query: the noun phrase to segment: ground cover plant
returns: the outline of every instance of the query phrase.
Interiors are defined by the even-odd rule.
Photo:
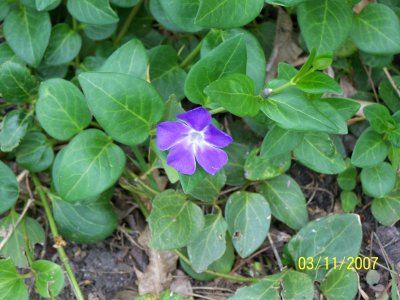
[[[229,299],[233,300],[256,299],[399,299],[400,263],[400,191],[398,172],[400,164],[400,0],[246,0],[0,0],[0,299]],[[102,273],[100,269],[114,259],[116,264]],[[111,281],[113,274],[121,281]]]

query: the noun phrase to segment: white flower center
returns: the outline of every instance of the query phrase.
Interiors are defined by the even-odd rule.
[[[203,143],[204,139],[203,133],[198,131],[193,131],[189,133],[189,137],[190,143],[196,144],[197,145],[201,145]]]

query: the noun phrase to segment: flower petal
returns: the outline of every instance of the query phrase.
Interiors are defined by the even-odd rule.
[[[210,124],[211,125],[207,126],[204,132],[204,137],[205,141],[217,147],[223,148],[230,144],[233,140],[231,136],[230,136],[224,132],[216,128],[214,125]]]
[[[181,114],[178,114],[176,117],[181,120],[188,124],[189,126],[198,131],[199,131],[203,130],[206,126],[210,124],[211,120],[211,115],[208,111],[208,110],[202,107],[197,108]]]
[[[157,125],[156,134],[156,140],[158,148],[163,151],[168,149],[172,147],[186,137],[189,132],[190,132],[191,128],[184,124],[179,122],[163,122]]]
[[[171,149],[167,157],[167,164],[173,167],[179,172],[184,174],[191,175],[195,172],[196,167],[196,163],[193,148],[191,144],[184,141],[174,145]]]
[[[203,167],[206,172],[213,175],[219,171],[228,161],[228,157],[226,153],[222,150],[214,147],[210,145],[205,144],[196,148],[196,159],[199,164]]]

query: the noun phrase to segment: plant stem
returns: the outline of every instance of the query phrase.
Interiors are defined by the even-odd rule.
[[[179,68],[184,68],[188,66],[193,59],[198,55],[201,49],[202,43],[202,41],[198,43],[198,44],[188,55],[181,63],[179,66],[181,67]]]
[[[276,94],[283,91],[284,90],[290,87],[296,85],[291,81],[288,82],[274,89],[273,88],[270,94]]]
[[[56,224],[51,211],[50,207],[47,201],[46,195],[40,182],[38,178],[35,174],[32,174],[32,178],[36,189],[38,193],[44,208],[53,237],[54,242],[57,244],[56,240],[61,238],[58,232]],[[63,264],[68,277],[72,287],[77,300],[84,300],[83,295],[68,259],[68,257],[62,245],[57,245],[56,249],[61,260]]]
[[[218,113],[225,112],[225,108],[221,107],[214,109],[210,111],[210,114],[213,115]]]
[[[209,270],[205,270],[204,273],[222,278],[238,282],[243,282],[254,283],[259,281],[259,279],[255,278],[251,278],[240,276],[238,276],[227,274],[216,272]],[[189,259],[178,250],[174,250],[175,253],[186,263],[190,266],[192,267],[192,265]]]
[[[142,0],[135,6],[134,6],[126,19],[122,27],[114,41],[114,44],[118,45],[122,40],[129,28],[133,20],[138,13],[144,1]]]
[[[135,145],[134,144],[131,148],[139,164],[139,166],[141,170],[145,175],[150,168],[147,164],[137,146]],[[149,176],[148,177],[153,190],[159,190],[159,188],[154,178],[151,173],[147,175]]]

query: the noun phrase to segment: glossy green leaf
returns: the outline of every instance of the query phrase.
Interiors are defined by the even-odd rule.
[[[36,115],[41,125],[46,132],[53,137],[60,140],[67,140],[76,134],[80,132],[89,125],[91,119],[91,115],[82,92],[72,83],[62,79],[51,79],[41,83],[39,91],[39,98],[36,105]]]
[[[264,0],[231,1],[227,0],[220,1],[214,0],[200,0],[200,5],[195,22],[198,25],[208,28],[233,28],[240,27],[247,24],[257,17],[264,5]]]
[[[244,39],[242,35],[239,35],[224,42],[195,64],[191,69],[187,77],[185,84],[185,94],[191,102],[204,105],[208,103],[209,101],[204,93],[204,90],[210,83],[223,77],[235,73],[240,73],[244,74],[246,71],[246,48]]]
[[[78,54],[81,48],[82,42],[81,36],[76,31],[71,29],[68,24],[60,23],[52,28],[49,44],[47,50],[45,54],[45,63],[50,66],[53,65],[61,65],[69,62],[75,58]]]
[[[79,243],[92,243],[103,240],[112,234],[118,225],[118,217],[109,200],[111,194],[106,191],[97,199],[92,200],[78,203],[71,203],[58,199],[53,199],[53,214],[59,230],[63,237],[69,240]]]
[[[211,202],[218,198],[220,192],[222,187],[224,186],[226,181],[226,177],[225,172],[222,170],[217,173],[213,175],[208,174],[188,192],[191,196],[202,201],[207,202]]]
[[[343,172],[346,168],[346,164],[338,151],[333,141],[329,135],[324,133],[307,133],[300,144],[294,149],[294,154],[299,162],[311,169],[318,172],[328,174],[337,174]]]
[[[90,39],[95,41],[99,41],[104,40],[112,36],[115,32],[118,26],[118,23],[111,23],[113,24],[97,25],[89,24],[85,24],[85,26],[83,30],[86,36]]]
[[[63,199],[70,202],[74,202],[100,194],[112,186],[119,178],[125,166],[125,154],[117,145],[113,144],[111,139],[102,132],[96,129],[89,129],[75,136],[63,151],[59,167],[53,171],[53,181],[59,183],[56,186],[57,191]]]
[[[212,214],[205,216],[205,221],[203,229],[191,243],[187,247],[189,256],[193,269],[198,273],[205,271],[208,267],[210,265],[217,260],[222,257],[225,252],[226,247],[225,236],[227,228],[227,224],[221,214]]]
[[[356,182],[357,176],[357,171],[355,167],[353,166],[349,166],[346,170],[338,175],[337,180],[339,186],[342,190],[349,191],[353,190],[356,186],[357,180]]]
[[[35,77],[30,73],[28,68],[16,62],[8,61],[0,65],[0,93],[8,102],[17,103],[21,103],[30,102],[35,94],[38,83]]]
[[[175,0],[163,1],[161,0],[160,3],[161,6],[168,19],[173,21],[173,22],[181,31],[188,32],[195,32],[199,31],[203,28],[195,23],[195,19],[199,8],[199,0]]]
[[[152,202],[153,206],[151,213],[147,220],[149,223],[151,234],[151,246],[156,249],[163,250],[169,250],[183,247],[189,244],[197,238],[204,226],[204,218],[202,210],[195,204],[189,201],[187,201],[185,195],[179,193],[173,190],[167,190],[155,197]]]
[[[179,26],[174,23],[173,20],[170,19],[165,12],[161,3],[162,0],[150,0],[149,3],[149,9],[152,15],[157,21],[159,23],[167,29],[174,32],[181,32],[182,30]]]
[[[314,72],[310,74],[301,78],[296,84],[298,88],[307,93],[317,94],[328,93],[337,94],[341,94],[342,90],[339,84],[332,78],[324,73],[318,72]]]
[[[336,110],[331,104],[331,102],[323,101],[319,100],[313,100],[312,102],[315,108],[327,119],[333,124],[334,124],[337,129],[337,134],[347,134],[348,132],[348,128],[347,123],[343,115],[341,115],[339,111]]]
[[[7,165],[0,161],[0,215],[8,210],[14,205],[18,198],[19,194],[19,186],[15,175]]]
[[[143,45],[138,39],[133,39],[123,45],[110,55],[103,65],[100,70],[102,72],[112,72],[125,74],[130,75],[144,79],[146,78],[148,59],[145,49]]]
[[[382,198],[377,198],[372,201],[371,211],[374,216],[378,222],[386,226],[391,226],[400,220],[400,191],[396,189],[388,194]]]
[[[360,217],[354,214],[336,214],[311,221],[298,232],[289,242],[288,249],[296,265],[300,257],[313,258],[316,264],[320,259],[320,269],[307,271],[306,273],[317,275],[318,271],[324,272],[327,260],[330,266],[334,259],[340,260],[346,257],[356,257],[360,250],[362,239],[362,231]]]
[[[308,0],[298,6],[297,12],[299,25],[303,36],[306,42],[308,49],[316,48],[318,53],[334,52],[337,49],[344,43],[349,34],[352,27],[352,12],[351,7],[346,1],[338,0]]]
[[[366,6],[359,15],[355,16],[351,35],[352,39],[358,48],[367,53],[386,54],[396,53],[400,52],[400,22],[396,14],[388,6],[381,4],[373,3]]]
[[[297,271],[289,270],[285,275],[282,280],[282,288],[283,286],[282,297],[284,299],[292,299],[296,300],[307,299],[313,299],[314,295],[314,284],[310,277],[306,274]]]
[[[383,162],[372,167],[363,168],[360,175],[363,191],[368,195],[379,198],[379,197],[383,197],[393,190],[395,186],[396,180],[396,173],[388,162]]]
[[[179,177],[180,181],[183,191],[187,194],[193,191],[197,186],[199,184],[204,180],[207,175],[203,168],[198,167],[193,175],[187,175],[180,173],[179,172]]]
[[[61,0],[35,0],[36,8],[39,11],[45,11],[53,9],[57,7],[61,2]]]
[[[348,213],[353,212],[359,202],[357,196],[354,192],[348,191],[343,191],[340,195],[341,206],[343,210],[343,211]]]
[[[384,132],[395,128],[395,122],[391,115],[389,111],[384,105],[378,104],[372,104],[367,106],[363,109],[365,116],[369,122],[373,130],[379,133],[384,133]]]
[[[268,233],[271,219],[271,212],[268,203],[263,196],[259,194],[244,192],[238,192],[231,195],[229,198],[225,208],[225,216],[229,231],[232,237],[232,241],[235,248],[239,255],[244,258],[249,256],[260,247]]]
[[[18,146],[25,135],[28,129],[32,123],[32,113],[24,110],[13,110],[7,114],[4,118],[2,123],[0,127],[1,128],[0,135],[0,150],[4,152],[10,152]]]
[[[8,0],[0,0],[0,21],[3,21],[8,14],[9,14],[11,7],[11,3],[8,2]]]
[[[0,299],[5,300],[10,299],[29,300],[28,289],[20,275],[17,271],[16,267],[13,262],[9,259],[3,260],[3,258],[0,262]]]
[[[396,112],[396,111],[400,110],[400,98],[399,96],[388,79],[384,79],[386,80],[382,80],[379,86],[379,95],[381,99],[382,99],[392,112]],[[400,86],[400,76],[393,76],[392,78],[396,85],[396,86]]]
[[[87,100],[90,109],[99,123],[112,138],[119,142],[130,145],[138,144],[144,142],[148,137],[152,126],[160,120],[163,114],[163,101],[155,89],[147,82],[143,80],[129,75],[117,73],[92,73],[84,73],[79,76],[79,80]]]
[[[352,270],[348,270],[347,267],[342,267],[344,268],[331,269],[327,274],[320,286],[321,290],[327,299],[332,300],[336,300],[355,299],[358,291],[358,276],[356,272]]]
[[[319,101],[326,102],[335,109],[340,116],[346,121],[356,114],[359,109],[360,109],[361,105],[357,102],[352,100],[353,99],[341,98],[330,97],[328,98],[323,98],[319,99]]]
[[[261,146],[261,156],[267,158],[271,158],[278,155],[292,151],[301,141],[303,137],[303,133],[296,131],[284,129],[276,125],[270,129],[265,137]]]
[[[32,263],[31,267],[33,271],[35,278],[35,287],[37,292],[43,297],[48,298],[57,296],[60,293],[64,286],[64,271],[61,266],[49,261],[43,260],[37,260]]]
[[[244,174],[245,173],[244,169],[244,165],[246,160],[246,156],[248,155],[249,147],[243,144],[232,142],[228,147],[224,149],[228,155],[229,159],[228,162],[224,168],[227,177],[226,184],[230,185],[237,186],[243,185],[246,181]]]
[[[51,143],[47,139],[45,135],[38,131],[31,131],[26,135],[19,146],[16,151],[16,161],[19,165],[28,170],[32,172],[40,172],[45,170],[50,167],[53,161],[54,157],[54,152]]]
[[[4,21],[4,35],[9,45],[18,56],[27,63],[33,66],[38,66],[44,54],[50,39],[51,25],[49,14],[46,12],[38,12],[32,9],[25,7],[23,7],[18,10],[11,11]]]
[[[254,81],[249,77],[243,74],[233,74],[228,76],[227,76],[213,82],[205,88],[204,92],[212,101],[218,103],[228,111],[240,117],[249,116],[253,116],[257,114],[260,107],[261,97],[255,95],[256,89]]]
[[[24,63],[13,51],[6,42],[4,42],[0,44],[0,65],[8,61],[11,61],[23,65]]]
[[[291,158],[290,153],[285,153],[269,158],[261,156],[256,156],[257,152],[255,148],[249,155],[246,160],[244,168],[245,172],[245,177],[249,180],[255,181],[269,179],[276,177],[286,172],[290,168],[291,162]]]
[[[304,131],[320,131],[332,133],[343,133],[343,129],[339,127],[329,119],[329,117],[320,112],[304,94],[299,89],[291,88],[277,94],[272,95],[262,103],[261,110],[271,119],[278,123],[283,128]]]
[[[299,186],[295,180],[289,176],[285,175],[282,175],[271,180],[264,181],[262,184],[260,193],[267,199],[271,209],[272,215],[279,220],[283,222],[293,229],[298,230],[304,226],[308,221],[308,213],[305,198]]]
[[[39,223],[35,220],[29,217],[25,217],[19,224],[19,225],[15,227],[17,221],[20,215],[14,211],[11,211],[9,215],[4,218],[0,220],[0,232],[7,232],[11,228],[16,227],[13,229],[13,233],[8,241],[4,246],[0,252],[0,256],[1,255],[6,258],[11,258],[14,263],[17,267],[24,268],[28,267],[28,261],[25,254],[26,242],[27,237],[31,248],[37,243],[43,244],[45,241],[45,233],[43,229]],[[3,236],[0,234],[0,243],[3,239]]]
[[[96,25],[103,25],[115,23],[119,20],[118,16],[112,8],[111,8],[108,0],[67,0],[67,7],[70,14],[79,21],[85,23]]]
[[[303,2],[307,1],[309,0],[265,0],[265,2],[273,5],[277,5],[286,6],[290,7],[295,6]]]
[[[283,273],[279,273],[271,276],[266,277],[256,283],[249,286],[238,289],[234,296],[230,297],[229,300],[261,300],[265,299],[272,300],[277,300],[281,299],[279,291],[281,286],[281,281],[284,275]]]
[[[185,80],[187,75],[185,71],[178,65],[177,61],[178,57],[176,52],[170,45],[160,45],[149,50],[150,74],[151,82],[158,91],[164,100],[167,100],[173,93],[179,101],[184,98],[184,88]]]
[[[382,136],[369,128],[364,131],[357,141],[357,142],[353,151],[351,159],[352,164],[358,167],[368,167],[373,166],[378,164],[384,160],[388,154],[389,148],[383,140]]]
[[[136,5],[141,1],[139,0],[111,0],[111,3],[117,6],[124,7],[131,7]]]

